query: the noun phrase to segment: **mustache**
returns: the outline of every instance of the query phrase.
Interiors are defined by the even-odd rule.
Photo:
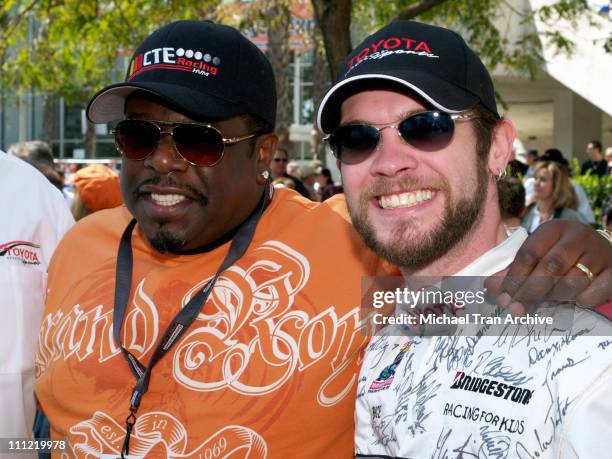
[[[143,186],[150,185],[165,187],[172,187],[184,190],[195,197],[195,201],[203,205],[208,205],[208,198],[198,189],[187,183],[181,183],[175,179],[171,175],[161,176],[158,175],[145,179],[138,183],[134,190],[134,196],[139,197],[149,193],[142,192],[141,190]]]

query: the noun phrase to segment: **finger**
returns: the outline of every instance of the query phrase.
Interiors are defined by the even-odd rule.
[[[496,304],[505,309],[510,304],[512,299],[507,293],[502,291],[502,285],[508,270],[504,268],[504,270],[497,272],[485,279],[484,286],[486,293],[485,298],[488,304]]]
[[[595,275],[604,270],[606,266],[606,258],[599,250],[593,250],[589,243],[583,244],[579,243],[578,235],[583,233],[586,241],[593,236],[591,230],[578,226],[576,230],[562,236],[552,248],[542,257],[540,261],[531,272],[528,278],[522,279],[515,279],[512,285],[518,287],[512,296],[514,302],[530,307],[547,299],[547,294],[551,294],[555,286],[564,276],[577,277],[582,273],[575,267],[578,262],[588,266]],[[566,281],[575,289],[569,289],[561,285],[560,290],[570,295],[567,299],[575,299],[588,285],[576,279]],[[555,293],[559,295],[559,290]]]
[[[563,231],[558,222],[548,222],[539,226],[536,231],[527,238],[517,253],[513,261],[509,266],[507,275],[502,285],[502,290],[512,297],[520,290],[524,282],[533,272],[537,267],[540,262],[550,249],[557,244],[563,235]]]
[[[501,293],[502,285],[503,281],[508,272],[507,268],[500,271],[486,278],[484,283],[484,287],[489,291],[495,294]]]
[[[605,278],[606,263],[604,258],[595,256],[596,255],[586,248],[585,252],[568,272],[566,275],[561,278],[551,293],[552,298],[559,300],[566,300],[575,301],[585,290],[590,289],[582,299],[589,301],[588,307],[595,307],[603,303],[595,304],[591,303],[603,295],[606,290],[612,289],[612,286],[600,286],[601,281],[598,281],[592,289],[591,286],[598,276],[601,275]]]
[[[578,295],[590,286],[591,282],[585,274],[574,266],[566,275],[559,279],[559,280],[548,295],[551,300],[560,302],[567,301],[574,301]]]
[[[544,301],[557,300],[574,301],[585,290],[591,287],[594,280],[605,269],[600,260],[591,253],[586,253],[571,265],[572,258],[557,259],[553,249],[533,271],[530,278],[525,280],[519,291],[515,295],[512,301],[522,304],[529,310],[533,310],[534,306]],[[598,282],[596,286],[586,298],[590,302],[602,295]],[[593,276],[593,282],[586,273],[577,267],[578,263],[582,264]],[[559,251],[560,256],[567,256],[567,252]],[[571,266],[564,275],[560,274],[565,270],[566,266]],[[559,246],[563,243],[561,239]],[[550,256],[551,260],[546,259]],[[552,276],[549,274],[557,274]]]
[[[595,308],[612,300],[612,267],[608,267],[598,274],[597,274],[593,282],[576,297],[576,302],[583,307]]]

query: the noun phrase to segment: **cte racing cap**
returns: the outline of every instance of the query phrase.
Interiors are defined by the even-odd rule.
[[[276,95],[274,74],[271,65],[263,53],[249,40],[234,28],[209,21],[182,20],[165,25],[149,35],[136,51],[131,59],[125,82],[111,85],[99,91],[92,99],[87,108],[87,117],[94,123],[104,123],[124,119],[125,98],[137,90],[148,91],[180,109],[193,118],[214,121],[246,114],[256,115],[274,128],[276,112]]]
[[[414,92],[439,110],[449,113],[460,113],[480,103],[498,117],[493,85],[490,75],[479,58],[456,32],[443,28],[410,21],[398,20],[392,22],[366,39],[342,62],[334,86],[328,91],[320,105],[317,119],[319,128],[324,134],[332,131],[340,124],[340,110],[342,102],[355,93],[371,88],[388,87]]]

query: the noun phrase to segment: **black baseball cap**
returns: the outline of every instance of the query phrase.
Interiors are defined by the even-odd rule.
[[[249,40],[234,28],[209,21],[181,20],[166,25],[152,32],[138,48],[131,59],[125,82],[111,85],[99,91],[91,100],[87,108],[87,117],[94,123],[106,123],[124,118],[125,98],[137,90],[144,90],[154,94],[193,118],[215,121],[245,114],[256,115],[274,128],[276,112],[276,95],[274,74],[271,65],[263,53]]]
[[[342,102],[353,94],[370,88],[384,86],[415,93],[437,109],[449,113],[458,113],[469,109],[480,103],[499,118],[492,80],[484,65],[474,51],[470,49],[461,36],[455,32],[445,28],[404,20],[396,20],[367,38],[351,52],[341,65],[335,83],[325,96],[319,108],[317,124],[322,132],[329,133],[337,127],[340,121],[340,110]]]

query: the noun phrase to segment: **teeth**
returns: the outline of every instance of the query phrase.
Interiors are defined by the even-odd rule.
[[[384,209],[392,209],[400,207],[411,207],[419,204],[425,201],[432,199],[435,193],[430,190],[419,190],[415,192],[409,192],[384,196],[379,197],[379,205]]]
[[[152,200],[157,204],[163,206],[170,206],[175,205],[181,202],[187,198],[183,195],[173,194],[160,194],[152,193],[151,196]]]

